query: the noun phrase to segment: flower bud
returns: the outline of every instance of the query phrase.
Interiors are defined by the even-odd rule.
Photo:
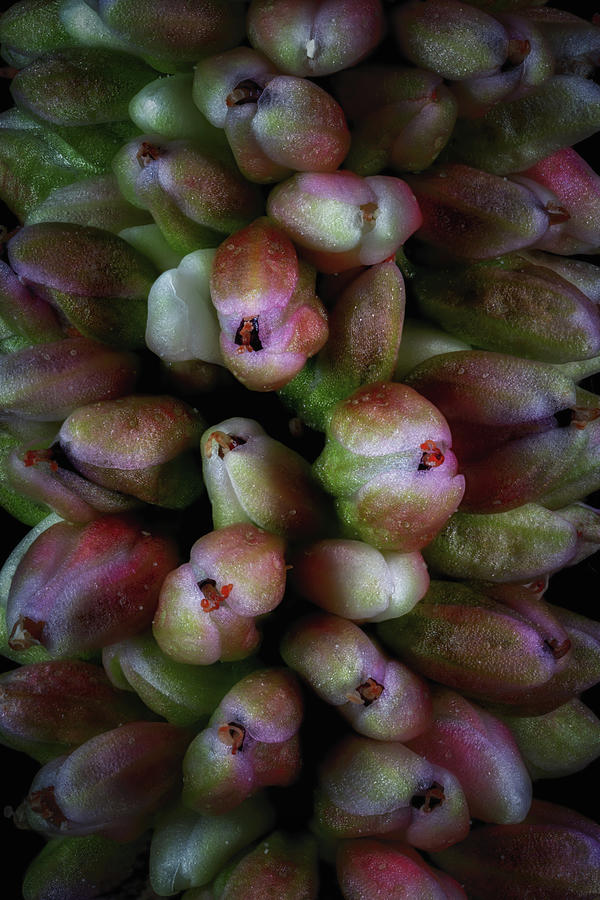
[[[362,385],[392,378],[401,336],[405,302],[404,283],[399,269],[392,260],[365,268],[342,290],[329,316],[329,338],[317,356],[308,361],[294,379],[281,389],[281,396],[310,427],[324,431],[333,406]]]
[[[236,0],[229,2],[222,0],[208,0],[201,9],[195,6],[191,8],[184,0],[174,0],[167,9],[159,0],[151,0],[146,4],[143,17],[139,13],[139,7],[131,0],[101,0],[96,4],[100,18],[109,29],[128,45],[130,52],[141,54],[156,68],[162,71],[173,71],[188,67],[202,57],[236,45],[243,38],[244,24],[244,5]]]
[[[406,664],[422,675],[481,700],[516,703],[527,698],[528,692],[542,687],[558,672],[566,668],[569,658],[561,646],[562,641],[550,638],[535,623],[507,607],[460,583],[433,581],[427,594],[409,614],[378,624],[377,632],[382,641],[401,657]],[[474,654],[473,647],[485,644],[486,654]],[[559,623],[558,632],[562,639],[562,630]]]
[[[0,320],[2,327],[2,347],[6,346],[4,334],[9,333],[23,340],[23,346],[59,340],[65,335],[55,311],[51,305],[30,292],[6,263],[0,261]]]
[[[18,275],[32,290],[58,307],[68,320],[86,336],[117,346],[133,348],[143,346],[146,312],[146,297],[157,272],[152,264],[118,236],[98,228],[79,226],[71,223],[45,222],[22,228],[9,242],[9,260]]]
[[[204,491],[199,462],[193,452],[203,425],[197,412],[180,400],[167,396],[130,395],[115,401],[106,401],[81,407],[73,412],[64,422],[59,433],[61,450],[76,469],[88,479],[109,489],[132,495],[143,501],[171,508],[186,507]]]
[[[352,172],[343,170],[331,173],[300,173],[273,188],[267,202],[267,212],[301,249],[304,256],[321,272],[334,273],[361,265],[372,265],[382,262],[395,253],[398,248],[421,225],[421,214],[413,193],[403,180],[387,176],[373,176],[363,179]]]
[[[141,631],[149,626],[157,604],[160,587],[166,575],[177,563],[177,552],[170,540],[145,531],[132,519],[121,516],[104,516],[84,526],[58,522],[40,534],[21,558],[12,579],[7,609],[7,626],[10,634],[9,645],[15,650],[26,649],[34,644],[42,644],[52,656],[68,656],[92,649],[97,649]]]
[[[338,882],[346,900],[364,900],[368,897],[401,895],[417,897],[421,900],[466,900],[466,896],[457,882],[430,866],[410,846],[396,842],[379,842],[368,838],[342,842],[337,852],[336,865]]]
[[[219,814],[233,809],[261,788],[268,785],[289,786],[297,777],[301,768],[297,734],[302,718],[302,696],[294,676],[289,670],[272,668],[254,671],[238,682],[226,695],[215,710],[206,729],[198,734],[189,747],[183,763],[184,788],[182,798],[185,805],[204,814]]]
[[[541,9],[528,8],[521,14],[539,29],[550,49],[554,58],[556,71],[565,74],[576,74],[591,79],[597,64],[598,53],[600,49],[600,37],[595,20],[589,21],[565,10],[547,8]]]
[[[324,450],[315,463],[315,472],[327,490],[335,496],[337,509],[347,537],[363,540],[381,550],[416,551],[428,543],[460,503],[464,489],[463,477],[456,474],[456,460],[450,448],[451,436],[446,421],[434,406],[408,386],[382,382],[363,387],[334,408],[327,430],[327,442]]]
[[[43,767],[34,779],[29,794],[17,812],[17,820],[47,836],[62,835],[77,836],[95,833],[118,840],[128,841],[136,839],[147,829],[154,816],[178,788],[180,763],[190,738],[186,731],[164,722],[132,722],[91,738],[67,756],[59,757]]]
[[[137,694],[149,708],[172,724],[184,727],[199,727],[205,724],[213,710],[230,688],[257,666],[256,660],[251,659],[235,663],[218,663],[211,666],[193,666],[176,661],[162,652],[150,633],[144,633],[105,647],[102,652],[102,661],[108,676],[116,688]]]
[[[478,169],[456,163],[438,164],[422,174],[407,176],[407,180],[413,190],[422,214],[422,223],[416,232],[416,237],[454,257],[465,259],[487,259],[535,244],[547,231],[552,224],[552,211],[533,193],[524,186]]]
[[[317,845],[313,837],[302,833],[286,834],[281,831],[275,831],[262,840],[254,849],[246,853],[237,863],[221,872],[217,877],[213,886],[213,895],[216,900],[231,900],[248,892],[260,897],[276,896],[283,900],[318,900],[318,868]]]
[[[204,479],[211,503],[214,527],[221,528],[232,524],[250,522],[258,527],[291,540],[305,539],[322,533],[329,515],[329,508],[325,497],[313,479],[309,464],[299,454],[268,436],[257,422],[242,418],[230,418],[207,430],[201,438]]]
[[[280,602],[285,591],[286,570],[283,539],[247,523],[238,523],[219,529],[203,536],[192,547],[189,562],[169,573],[163,584],[153,624],[153,633],[161,649],[170,657],[178,662],[205,665],[221,660],[236,660],[247,656],[256,649],[261,638],[253,619],[272,611]]]
[[[314,291],[314,269],[299,262],[292,243],[283,232],[273,226],[265,218],[230,236],[217,249],[210,282],[210,295],[217,312],[221,329],[220,344],[224,361],[232,373],[249,389],[263,391],[281,388],[301,370],[307,359],[320,350],[328,336],[326,311]]]
[[[163,897],[194,887],[201,887],[210,883],[232,857],[273,827],[276,814],[262,793],[245,801],[234,810],[215,815],[200,815],[179,805],[159,818],[153,833],[150,854],[150,879],[153,889]]]
[[[95,834],[76,838],[55,838],[49,841],[33,860],[26,871],[23,883],[23,897],[27,900],[93,900],[115,890],[120,891],[139,865],[144,846],[144,839],[123,844]]]
[[[18,72],[11,82],[11,92],[17,106],[43,120],[63,126],[80,126],[126,120],[129,98],[153,78],[153,70],[143,62],[131,55],[98,48],[72,47],[42,56]]]
[[[600,890],[600,828],[590,820],[565,808],[540,801],[534,801],[531,813],[523,823],[511,825],[487,825],[472,831],[465,841],[434,856],[434,862],[463,883],[469,896],[476,896],[484,900],[491,900],[500,896],[512,900],[526,896],[532,900],[562,900],[566,897],[592,895]]]
[[[438,765],[442,765],[457,777],[465,794],[471,816],[488,822],[507,823],[522,821],[529,810],[532,790],[530,779],[514,739],[508,728],[488,712],[470,703],[459,694],[444,688],[436,688],[433,693],[433,721],[429,727],[406,744],[410,749]]]
[[[430,763],[398,742],[375,741],[364,737],[351,736],[342,740],[333,750],[322,765],[315,818],[316,833],[342,838],[382,835],[392,839],[399,839],[423,850],[446,847],[464,838],[468,832],[469,820],[465,798],[457,780],[446,770]]]
[[[195,141],[202,147],[219,155],[226,152],[227,142],[221,130],[213,126],[201,112],[192,98],[193,80],[194,76],[190,73],[180,73],[166,77],[160,77],[146,84],[129,102],[129,115],[140,131],[147,134],[156,133],[169,140],[187,139]]]
[[[497,175],[523,171],[558,150],[571,146],[594,134],[600,125],[600,87],[590,79],[574,74],[555,74],[532,91],[509,102],[496,103],[483,117],[458,120],[448,148],[448,156],[460,162]]]
[[[248,12],[247,29],[250,43],[272,60],[283,72],[300,76],[320,77],[353,66],[372,51],[382,38],[385,28],[385,22],[382,4],[377,0],[362,2],[347,0],[342,4],[325,0],[316,5],[306,0],[277,0],[275,4],[262,0],[254,0]]]
[[[93,736],[117,727],[127,722],[145,718],[145,709],[138,699],[113,688],[100,667],[79,660],[56,660],[26,665],[0,675],[0,740],[3,744],[28,754],[43,763],[72,750]]]
[[[299,620],[285,633],[281,647],[281,654],[286,664],[299,673],[320,698],[336,707],[358,733],[378,740],[407,742],[429,726],[431,709],[428,689],[425,682],[400,663],[386,658],[369,638],[357,625],[336,616],[317,614]]]
[[[544,714],[533,716],[510,715],[510,711],[496,713],[509,728],[515,739],[522,757],[532,779],[565,777],[581,771],[600,756],[600,721],[592,711],[576,697],[561,706]]]
[[[293,585],[305,598],[330,613],[358,622],[377,622],[400,616],[409,611],[425,594],[429,585],[429,575],[422,555],[417,551],[409,553],[381,552],[364,542],[340,539],[327,539],[310,545],[294,558],[292,573]]]

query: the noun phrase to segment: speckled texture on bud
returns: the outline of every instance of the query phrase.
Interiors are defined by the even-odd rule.
[[[381,550],[416,551],[428,543],[459,505],[464,489],[464,480],[457,472],[456,459],[451,450],[451,435],[446,421],[437,409],[409,386],[381,381],[360,389],[334,408],[327,430],[327,446],[314,464],[315,472],[327,490],[335,496],[337,509],[347,537],[366,541]]]
[[[162,586],[152,631],[162,650],[178,662],[205,665],[221,660],[236,660],[249,655],[258,646],[260,635],[255,624],[255,617],[271,612],[280,602],[285,590],[286,570],[283,539],[248,523],[238,523],[207,533],[193,544],[189,562],[169,573]]]

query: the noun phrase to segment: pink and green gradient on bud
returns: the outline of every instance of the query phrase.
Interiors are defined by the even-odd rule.
[[[270,834],[238,861],[221,872],[213,882],[211,900],[233,900],[247,893],[267,899],[271,897],[283,900],[317,900],[319,883],[317,844],[312,836],[302,833],[288,834],[278,830]]]
[[[421,224],[422,216],[413,192],[405,182],[395,177],[378,175],[363,178],[350,171],[343,170],[331,173],[301,173],[293,176],[272,189],[267,202],[267,214],[283,229],[298,246],[303,256],[321,272],[335,273],[362,265],[374,265],[390,258]]]
[[[162,650],[173,659],[181,663],[205,665],[221,660],[231,661],[246,657],[256,649],[260,641],[260,634],[256,627],[255,618],[272,611],[282,601],[286,580],[286,568],[283,539],[248,523],[238,523],[215,530],[197,540],[190,551],[190,561],[169,573],[163,583],[153,624],[154,637]]]
[[[192,897],[196,900],[198,891],[208,885],[235,856],[275,826],[275,812],[266,798],[265,791],[243,802],[233,810],[216,815],[203,815],[179,805],[171,808],[158,818],[151,840],[149,868],[152,888],[161,896],[170,896],[182,890],[192,891]],[[206,894],[200,892],[200,900],[207,900]],[[208,898],[214,900],[210,891]]]
[[[47,836],[80,836],[94,833],[122,841],[134,840],[148,828],[157,812],[173,797],[179,785],[181,760],[190,739],[188,732],[164,722],[132,722],[91,738],[67,756],[61,756],[46,764],[34,778],[29,793],[16,814],[18,822]],[[137,777],[130,777],[133,769]]]
[[[408,742],[407,746],[433,763],[444,766],[457,777],[465,794],[471,816],[480,820],[504,824],[523,821],[529,810],[532,793],[531,780],[510,730],[489,712],[472,704],[459,694],[445,688],[437,687],[433,692],[433,720],[429,728]]]
[[[195,103],[213,124],[223,127],[240,171],[250,181],[262,183],[281,180],[293,171],[334,172],[342,162],[349,150],[350,136],[342,109],[328,92],[308,79],[279,73],[263,55],[249,48],[238,48],[200,62],[195,71],[193,94]]]
[[[466,900],[466,895],[458,883],[441,871],[433,868],[409,845],[398,842],[381,841],[365,838],[341,842],[337,851],[336,866],[338,881],[345,900],[369,900],[377,896],[385,896],[393,900]]]
[[[255,420],[235,416],[207,429],[201,440],[204,481],[212,507],[213,523],[216,529],[238,523],[249,523],[290,540],[304,540],[323,533],[330,514],[328,500],[313,477],[310,466],[299,454],[268,435]]]
[[[26,551],[18,564],[11,583],[7,609],[8,644],[16,651],[40,644],[54,657],[62,657],[98,649],[141,631],[151,624],[163,579],[178,563],[177,549],[170,539],[150,533],[132,518],[121,516],[102,516],[86,525],[74,525],[60,521],[41,533]]]
[[[74,468],[87,479],[107,489],[133,496],[142,501],[170,508],[186,507],[204,491],[196,447],[204,424],[196,411],[186,403],[168,395],[131,395],[114,401],[106,401],[88,405],[75,410],[64,422],[59,433],[60,448]]]
[[[64,337],[64,332],[56,312],[49,303],[29,291],[10,267],[4,262],[0,262],[0,320],[2,324],[2,348],[6,346],[6,332],[9,331],[22,342],[22,346],[55,341]]]
[[[272,668],[255,671],[244,678],[228,692],[215,710],[206,729],[198,734],[189,747],[183,762],[184,788],[182,798],[185,805],[202,814],[219,814],[232,810],[264,786],[287,786],[294,782],[300,773],[301,762],[298,735],[303,713],[302,696],[294,675],[288,670]]]
[[[138,699],[113,688],[102,669],[94,664],[76,660],[56,660],[21,666],[0,676],[0,743],[29,754],[42,763],[69,752],[95,735],[117,727],[127,722],[145,718],[148,712]]]
[[[327,430],[327,444],[313,467],[326,490],[334,496],[337,510],[347,537],[364,541],[383,551],[413,552],[428,544],[459,505],[464,491],[464,478],[457,474],[457,461],[451,449],[451,436],[447,422],[435,406],[410,387],[394,383],[381,382],[361,388],[334,408]]]
[[[9,242],[9,262],[19,277],[32,291],[55,306],[75,329],[87,337],[121,348],[137,349],[144,346],[144,334],[148,291],[158,272],[150,261],[119,236],[103,229],[66,222],[43,222],[23,227]],[[62,251],[56,252],[57,245]]]
[[[371,639],[356,625],[342,618],[319,613],[299,620],[284,635],[281,646],[281,654],[286,664],[300,675],[322,700],[334,706],[358,733],[377,740],[406,742],[427,729],[431,720],[431,704],[429,690],[425,682],[404,665],[385,656]]]
[[[429,572],[420,551],[405,553],[377,550],[365,542],[343,539],[326,539],[309,545],[298,553],[293,560],[292,577],[295,588],[307,599],[327,612],[358,622],[379,622],[408,613],[425,594],[429,586]]]
[[[469,830],[469,815],[464,794],[456,778],[445,769],[429,762],[398,742],[375,741],[365,737],[351,736],[343,739],[331,752],[322,765],[313,826],[318,836],[342,839],[367,836],[385,836],[386,840],[402,840],[414,847],[428,851],[444,848],[464,839]]]
[[[556,626],[556,637],[504,604],[495,601],[463,584],[437,581],[433,582],[427,594],[411,612],[402,617],[379,624],[377,631],[380,638],[397,653],[402,660],[422,675],[481,700],[505,703],[519,703],[527,698],[529,691],[542,688],[559,672],[566,668],[569,661],[569,644],[563,642],[564,629],[559,621]],[[484,642],[488,649],[485,654],[473,654],[473,648]]]
[[[227,238],[217,250],[212,269],[210,284],[210,295],[217,312],[221,329],[220,344],[225,364],[244,385],[253,390],[267,391],[283,387],[301,370],[307,360],[321,349],[328,337],[327,313],[315,293],[315,272],[311,267],[299,261],[293,244],[285,233],[263,218]]]
[[[329,335],[324,346],[282,390],[280,395],[310,427],[324,431],[333,407],[362,385],[393,378],[403,327],[405,304],[405,286],[400,270],[394,261],[389,260],[358,270],[357,274],[350,270],[342,275],[349,279],[336,298],[334,308],[328,313]]]
[[[385,30],[385,18],[380,0],[345,0],[341,3],[334,0],[323,0],[317,4],[306,0],[280,0],[276,4],[265,0],[253,0],[248,12],[247,30],[250,43],[273,61],[281,71],[297,76],[320,77],[357,64],[374,49],[382,38]]]
[[[566,898],[592,896],[600,891],[600,828],[589,819],[564,807],[541,801],[534,801],[531,812],[523,823],[510,825],[487,825],[475,830],[460,844],[435,855],[434,862],[461,882],[470,896],[476,896],[482,900],[493,900],[500,896],[513,900],[520,900],[525,896],[534,900],[562,900]]]
[[[259,665],[255,658],[233,663],[218,663],[208,666],[200,666],[179,662],[162,652],[150,631],[104,647],[102,654],[102,663],[112,684],[121,692],[135,693],[148,708],[174,725],[198,728],[207,722],[215,707],[231,687]]]

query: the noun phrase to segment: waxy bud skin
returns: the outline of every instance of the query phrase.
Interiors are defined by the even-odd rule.
[[[281,646],[281,655],[288,666],[298,672],[321,699],[335,706],[359,734],[379,740],[407,742],[430,726],[431,708],[429,690],[425,682],[402,664],[387,658],[357,625],[336,616],[318,614],[298,620],[284,636]]]
[[[160,817],[153,832],[150,854],[150,879],[153,889],[161,896],[170,896],[182,890],[208,885],[233,856],[274,827],[275,813],[263,793],[245,801],[233,810],[217,815],[202,815],[180,806],[173,808]]]
[[[212,507],[213,522],[216,529],[237,523],[250,522],[258,527],[291,540],[307,539],[323,532],[330,513],[326,498],[313,478],[309,464],[299,454],[267,435],[256,421],[236,416],[206,430],[201,440],[204,481]]]
[[[9,331],[23,340],[23,346],[60,340],[65,334],[56,313],[52,306],[29,291],[8,265],[4,262],[0,262],[0,321],[2,325],[2,348],[5,348],[6,332]]]
[[[362,265],[372,265],[382,262],[393,255],[421,224],[422,216],[412,191],[404,181],[390,176],[371,176],[364,179],[350,171],[343,170],[332,173],[300,173],[274,187],[267,200],[267,213],[290,237],[300,248],[302,253],[320,272],[335,273]]]
[[[351,736],[342,740],[329,755],[322,766],[315,813],[314,827],[318,835],[345,838],[379,835],[401,840],[423,850],[445,847],[463,839],[469,831],[469,816],[464,795],[457,780],[446,770],[430,763],[398,742],[375,741],[364,737]]]
[[[433,692],[433,721],[429,728],[408,742],[406,746],[438,765],[442,765],[457,777],[465,794],[471,816],[485,821],[503,824],[522,821],[529,810],[532,792],[531,781],[512,734],[503,723],[486,711],[473,705],[460,695],[444,688],[436,688]]]
[[[347,537],[365,541],[383,551],[413,552],[428,544],[461,502],[465,481],[457,472],[456,458],[450,449],[451,435],[446,421],[436,408],[410,387],[388,382],[381,382],[363,387],[334,408],[327,430],[327,444],[313,466],[325,489],[335,497],[337,510]]]
[[[399,268],[392,259],[361,270],[344,286],[328,316],[329,336],[325,345],[282,390],[280,395],[310,427],[324,431],[333,407],[360,386],[380,380],[392,380],[402,332],[405,304],[404,282]]]
[[[273,61],[281,71],[298,76],[320,77],[354,65],[371,52],[383,37],[385,26],[384,12],[380,0],[322,0],[316,4],[307,0],[278,0],[274,3],[263,0],[253,0],[248,10],[247,29],[249,42]]]
[[[95,834],[76,838],[54,838],[48,842],[27,868],[23,883],[23,900],[93,900],[115,890],[119,890],[135,871],[144,851],[144,839],[123,844]]]
[[[10,634],[9,643],[14,650],[24,649],[41,643],[53,657],[67,656],[102,647],[141,631],[150,626],[155,610],[161,585],[167,573],[177,565],[177,551],[170,540],[144,530],[135,520],[122,516],[104,516],[86,525],[73,525],[63,522],[53,525],[37,537],[22,558],[12,580],[7,609],[7,626]]]
[[[300,833],[288,834],[275,830],[233,866],[226,869],[218,875],[212,887],[214,900],[234,900],[247,892],[266,900],[317,900],[319,883],[317,843],[311,835]]]
[[[338,881],[345,900],[369,900],[377,896],[385,896],[393,900],[466,900],[466,895],[458,883],[428,865],[417,852],[407,845],[396,842],[384,842],[368,839],[359,839],[340,843],[337,853],[336,866]]]
[[[170,799],[179,786],[181,761],[190,737],[189,733],[165,722],[134,722],[103,733],[89,740],[67,756],[59,757],[42,768],[34,779],[30,792],[16,815],[30,827],[48,836],[61,835],[75,836],[96,833],[119,840],[130,841],[141,835],[151,823],[153,817]],[[137,774],[134,780],[131,774],[134,769]]]
[[[254,671],[241,680],[228,692],[214,712],[206,729],[198,734],[189,747],[183,763],[184,788],[182,798],[185,805],[204,814],[217,814],[234,809],[245,799],[267,785],[288,786],[299,776],[301,764],[297,734],[303,715],[302,696],[294,675],[288,670],[272,668]]]
[[[524,823],[512,825],[488,825],[473,830],[464,842],[434,856],[435,863],[464,884],[467,894],[475,900],[495,900],[500,896],[512,900],[520,900],[524,897],[533,900],[578,900],[585,897],[592,897],[600,891],[600,828],[590,820],[563,807],[540,801],[534,801],[531,812]]]
[[[117,235],[102,229],[65,222],[43,222],[22,228],[9,242],[9,259],[12,267],[30,289],[57,307],[72,325],[85,336],[119,347],[135,349],[144,345],[143,339],[147,307],[146,298],[157,271],[150,261]]]
[[[459,583],[434,581],[426,595],[406,616],[378,624],[377,635],[399,655],[402,660],[422,675],[479,699],[512,703],[527,698],[527,692],[543,685],[567,664],[565,653],[554,653],[554,646],[533,623],[507,607]],[[487,652],[473,653],[476,647],[485,647]]]
[[[307,359],[319,351],[327,339],[328,332],[326,311],[314,292],[315,271],[304,263],[299,264],[294,246],[285,233],[274,226],[265,218],[232,235],[221,244],[215,255],[210,282],[210,295],[218,315],[221,329],[220,344],[224,362],[233,374],[249,389],[265,391],[283,387],[301,370]]]
[[[0,358],[0,379],[2,386],[2,409],[9,414],[8,423],[23,421],[61,422],[77,407],[99,400],[108,400],[125,395],[134,388],[140,363],[133,354],[117,351],[81,336],[23,349],[17,353],[5,354]]]
[[[380,552],[365,542],[342,539],[327,539],[310,545],[294,557],[292,575],[294,586],[305,598],[330,613],[358,622],[377,622],[396,617],[410,611],[426,592],[429,586],[428,570],[420,552],[402,553],[391,551]]]
[[[131,495],[142,501],[170,508],[186,507],[204,491],[196,448],[204,424],[197,412],[186,403],[168,395],[151,396],[132,395],[115,401],[107,401],[80,407],[65,420],[59,432],[60,447],[74,468],[87,478],[108,489]]]
[[[95,735],[122,725],[126,722],[146,718],[147,712],[137,698],[113,688],[101,667],[86,662],[75,660],[56,660],[25,665],[0,676],[0,743],[29,754],[42,763],[69,752]]]
[[[509,709],[504,713],[498,713],[513,735],[532,779],[563,777],[581,771],[600,756],[600,720],[580,699],[574,698],[556,709],[538,716],[526,716],[510,715]]]
[[[552,224],[551,212],[528,188],[485,171],[456,163],[438,164],[422,174],[405,176],[413,191],[422,214],[422,224],[415,233],[417,238],[443,251],[445,255],[462,259],[487,259],[533,245],[543,236]]]
[[[135,692],[143,701],[147,707],[173,724],[183,727],[200,727],[204,725],[216,706],[231,687],[258,665],[255,660],[233,663],[220,663],[210,666],[199,666],[178,662],[162,652],[149,631],[104,648],[102,654],[103,665],[112,683],[122,691]]]
[[[205,665],[221,660],[235,660],[250,655],[261,639],[254,622],[255,617],[271,612],[282,600],[285,588],[286,570],[283,539],[247,523],[238,523],[211,532],[194,543],[190,555],[190,562],[170,572],[163,583],[153,624],[154,636],[163,651],[178,662]]]
[[[415,65],[435,72],[452,82],[490,73],[503,64],[508,54],[508,35],[500,22],[486,13],[456,0],[430,0],[425,6],[417,0],[412,0],[401,5],[395,12],[393,19],[396,40],[403,55]]]

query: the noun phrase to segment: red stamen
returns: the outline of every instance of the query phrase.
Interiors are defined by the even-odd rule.
[[[427,440],[420,445],[420,448],[423,452],[418,468],[422,470],[434,468],[443,464],[445,458],[442,452],[432,440]]]
[[[31,793],[27,799],[32,811],[42,816],[47,822],[59,828],[63,823],[68,821],[58,804],[55,797],[55,790],[54,786],[49,786]]]
[[[219,727],[217,734],[219,740],[223,743],[231,747],[231,754],[235,756],[237,752],[243,750],[243,745],[245,737],[245,730],[243,726],[234,722],[230,722]]]
[[[53,452],[51,448],[47,449],[30,450],[25,453],[23,460],[25,467],[29,467],[34,466],[41,462],[49,462],[52,471],[58,471],[58,464],[53,458]]]

